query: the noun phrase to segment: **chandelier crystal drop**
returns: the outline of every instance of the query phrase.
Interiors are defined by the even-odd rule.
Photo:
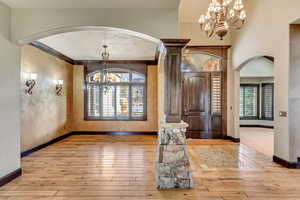
[[[199,22],[202,31],[204,31],[208,37],[212,37],[214,34],[220,37],[221,41],[225,37],[230,29],[240,29],[245,23],[247,17],[244,4],[242,0],[211,0],[206,14],[201,15],[198,22]]]

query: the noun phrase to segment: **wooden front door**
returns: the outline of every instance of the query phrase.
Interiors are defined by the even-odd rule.
[[[187,131],[187,137],[197,139],[218,138],[222,138],[221,121],[221,102],[221,86],[220,88],[221,80],[221,73],[207,72],[195,72],[191,73],[183,73],[183,114],[182,119],[190,125]]]

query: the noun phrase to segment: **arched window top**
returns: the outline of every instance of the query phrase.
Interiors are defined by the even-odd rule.
[[[104,80],[106,80],[106,76],[109,83],[144,83],[146,82],[146,78],[145,74],[140,73],[129,69],[111,68],[106,68],[108,69],[99,69],[95,71],[88,73],[86,79],[87,83],[92,83],[99,84],[104,83]]]
[[[138,121],[147,120],[147,65],[122,63],[110,63],[108,66],[101,63],[89,63],[85,68],[85,120],[126,120]]]
[[[182,64],[181,68],[183,72],[187,72],[192,71],[196,72],[215,71],[222,71],[221,66],[221,62],[222,58],[218,56],[212,54],[206,53],[196,52],[194,53],[189,53],[183,54]]]

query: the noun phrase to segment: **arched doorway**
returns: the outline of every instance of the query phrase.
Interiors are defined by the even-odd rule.
[[[239,124],[238,122],[240,139],[241,143],[245,144],[254,148],[260,152],[271,157],[274,153],[274,119],[275,95],[274,84],[275,80],[274,73],[274,58],[269,56],[259,56],[248,59],[237,69],[239,76],[239,84],[237,85],[239,92],[237,102],[239,112],[235,114],[239,114]]]
[[[70,132],[88,131],[93,132],[157,132],[157,111],[155,105],[157,101],[157,66],[154,64],[161,41],[145,34],[123,29],[104,27],[79,26],[55,29],[33,35],[18,42],[23,46],[21,60],[22,85],[21,85],[23,92],[26,82],[26,72],[37,73],[37,83],[31,96],[22,92],[22,135],[21,140],[23,152]],[[137,86],[141,84],[137,81],[134,83],[136,87],[123,86],[127,80],[117,84],[122,86],[116,86],[115,94],[103,96],[103,92],[99,93],[100,90],[90,89],[96,98],[85,98],[85,91],[87,87],[87,83],[85,75],[89,68],[95,67],[99,68],[103,64],[101,54],[103,50],[101,45],[108,45],[110,56],[109,63],[110,67],[121,68],[125,66],[132,67],[138,67],[140,71],[143,69],[146,75],[145,86],[145,92],[149,93],[143,96],[143,100],[137,102],[135,106],[147,102],[143,108],[149,114],[141,120],[131,121],[127,119],[122,121],[102,119],[92,120],[84,120],[85,108],[90,99],[98,101],[92,105],[103,110],[109,107],[103,102],[106,97],[105,102],[114,103],[113,111],[117,113],[119,108],[124,110],[124,102],[130,102],[125,105],[130,115],[138,109],[134,107],[133,100]],[[29,44],[37,41],[45,45],[69,58],[73,62],[67,63],[50,55],[40,51]],[[59,80],[63,81],[63,90],[60,96],[56,95],[55,90],[56,86],[54,82]],[[129,77],[128,80],[134,80],[134,73],[121,72],[118,75],[122,74]],[[124,100],[123,96],[127,97],[128,101]],[[46,121],[50,121],[53,123],[42,123]],[[101,106],[97,105],[101,102]],[[40,113],[48,113],[43,115]]]

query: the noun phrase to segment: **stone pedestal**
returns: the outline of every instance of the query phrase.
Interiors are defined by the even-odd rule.
[[[186,141],[186,137],[185,133],[188,126],[189,125],[183,122],[181,123],[165,123],[161,125],[158,137],[158,149],[157,175],[157,189],[172,189],[174,188],[187,189],[193,188],[193,184],[191,170],[188,155]]]

